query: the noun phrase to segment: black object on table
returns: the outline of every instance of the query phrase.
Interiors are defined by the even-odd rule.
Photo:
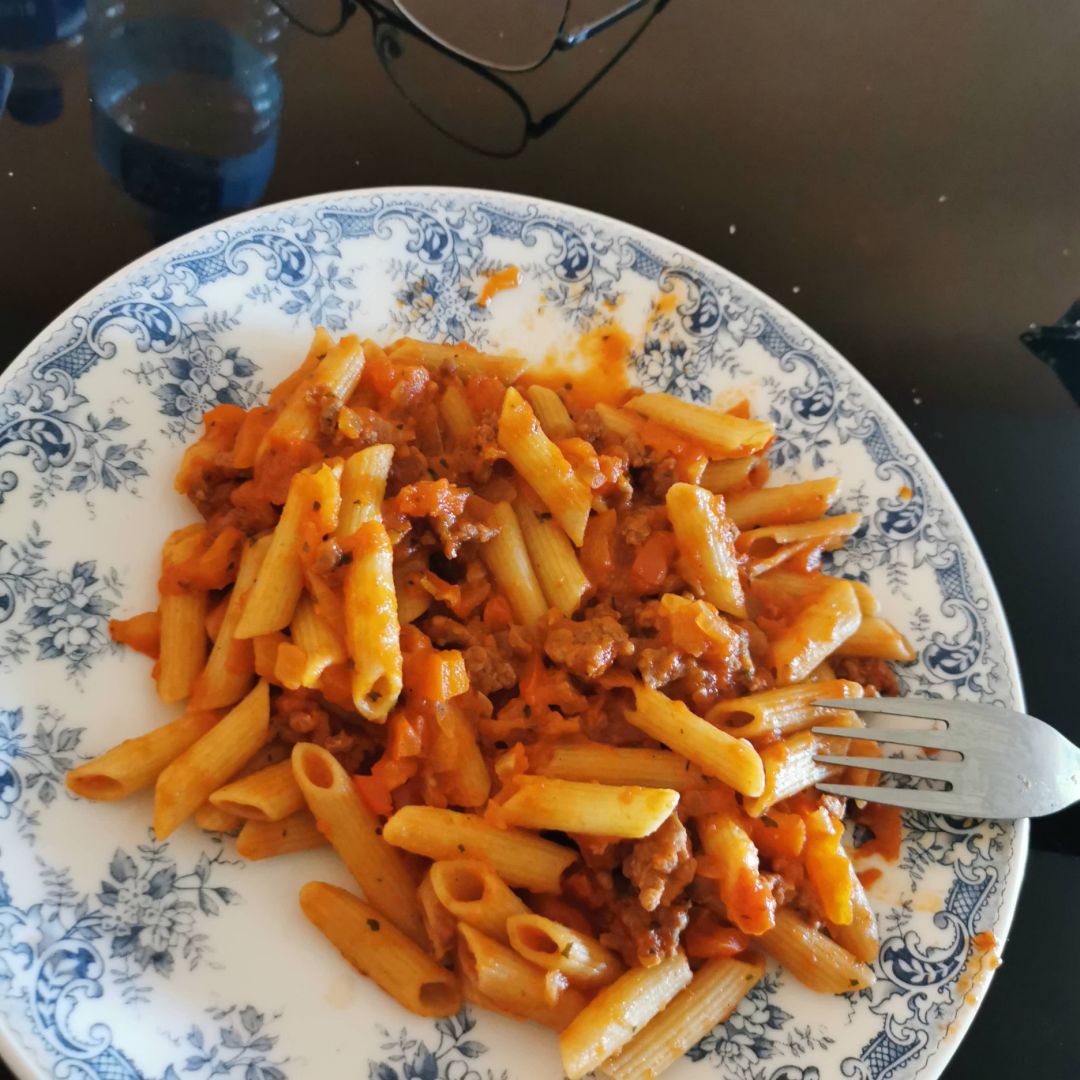
[[[1020,6],[1005,0],[964,3],[762,5],[751,0],[674,0],[657,13],[655,4],[525,76],[486,73],[432,52],[420,35],[374,3],[365,3],[336,35],[312,36],[259,2],[255,53],[229,57],[236,77],[232,98],[186,97],[191,109],[168,132],[173,160],[140,135],[141,117],[110,113],[108,73],[85,25],[80,0],[0,4],[0,186],[0,365],[7,365],[45,324],[97,282],[166,238],[246,205],[338,189],[408,183],[488,187],[548,197],[627,219],[714,259],[787,304],[860,368],[903,417],[943,473],[980,541],[1003,599],[1018,650],[1030,709],[1080,743],[1080,718],[1070,684],[1080,638],[1080,580],[1074,552],[1080,529],[1080,416],[1064,385],[1019,340],[1062,365],[1080,365],[1074,331],[1043,334],[1080,294],[1079,140],[1072,136],[1080,90],[1080,26],[1067,0]],[[1080,1076],[1074,1028],[1080,1003],[1080,811],[1036,823],[1026,881],[1003,967],[947,1074],[948,1080],[1029,1075],[1054,1080]],[[602,15],[608,3],[572,4],[570,22]],[[144,111],[155,109],[154,61],[146,58]],[[1055,360],[1058,338],[1074,351]]]

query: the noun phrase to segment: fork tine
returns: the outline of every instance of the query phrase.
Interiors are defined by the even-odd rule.
[[[838,796],[912,809],[961,816],[971,816],[973,812],[967,801],[955,792],[948,792],[917,789],[821,783],[816,786],[820,791]]]
[[[819,699],[812,703],[817,706],[829,708],[845,708],[870,713],[878,713],[934,720],[939,719],[943,705],[951,704],[942,701],[896,697],[864,697],[844,699]]]
[[[824,726],[813,726],[810,731],[818,735],[858,740],[870,740],[879,742],[936,749],[955,750],[961,749],[959,739],[947,732],[928,729],[853,728]]]
[[[813,759],[820,764],[868,769],[873,771],[908,775],[946,781],[954,780],[962,763],[956,761],[946,762],[921,759],[915,760],[899,758],[876,758],[819,754]]]

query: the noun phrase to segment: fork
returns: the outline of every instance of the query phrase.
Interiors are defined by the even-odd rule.
[[[941,722],[946,729],[813,726],[816,735],[950,751],[961,755],[961,760],[914,759],[817,754],[814,760],[821,765],[847,766],[944,782],[946,790],[817,783],[818,790],[839,796],[960,817],[1010,819],[1041,816],[1057,812],[1080,799],[1080,749],[1045,722],[1013,710],[968,702],[902,698],[864,698],[814,701],[817,706]]]

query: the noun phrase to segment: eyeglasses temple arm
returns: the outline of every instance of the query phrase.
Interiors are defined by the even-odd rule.
[[[646,4],[649,0],[629,0],[615,10],[599,19],[560,34],[552,47],[556,50],[567,50],[577,46],[621,20]]]

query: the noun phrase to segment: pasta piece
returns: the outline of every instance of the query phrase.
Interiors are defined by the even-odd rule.
[[[355,708],[367,720],[383,723],[398,699],[402,686],[402,657],[399,640],[400,630],[397,613],[397,600],[393,576],[393,552],[387,532],[381,522],[370,521],[359,526],[352,538],[352,561],[347,567],[344,586],[347,649],[352,662],[352,697]]]
[[[576,433],[576,429],[564,402],[554,390],[541,385],[530,385],[526,392],[531,406],[546,435],[553,441],[574,437]]]
[[[394,577],[398,608],[399,623],[404,626],[414,622],[426,612],[433,600],[431,593],[421,585],[421,575],[427,569],[422,561],[411,560],[394,566]]]
[[[792,910],[785,908],[777,911],[775,927],[757,939],[763,949],[795,977],[811,989],[821,993],[840,994],[863,989],[873,984],[875,978],[872,970],[823,933],[810,927]]]
[[[305,521],[314,521],[319,536],[333,531],[337,517],[340,495],[337,477],[329,466],[323,465],[317,471],[297,473],[291,481],[287,499],[253,586],[248,594],[235,634],[239,638],[250,638],[280,630],[290,623],[303,588],[302,543],[301,532]]]
[[[591,586],[565,533],[551,518],[548,512],[538,512],[525,497],[519,497],[514,506],[529,558],[548,604],[569,618],[577,610]]]
[[[414,941],[424,946],[425,938],[414,883],[404,861],[383,835],[381,822],[361,798],[345,770],[327,750],[312,743],[296,743],[292,753],[292,764],[296,780],[307,804],[322,830],[363,891],[367,900],[378,908]]]
[[[809,731],[799,731],[764,748],[760,753],[765,776],[763,788],[758,798],[744,801],[744,808],[752,817],[759,817],[772,805],[818,783],[835,777],[843,770],[838,767],[819,764],[814,759],[816,755],[827,753],[842,755],[847,752],[846,740],[839,740],[815,735]],[[862,726],[854,712],[841,712],[829,718],[830,726]]]
[[[156,680],[158,697],[164,703],[178,702],[188,697],[206,659],[208,641],[205,626],[208,603],[206,590],[183,585],[170,579],[169,571],[200,553],[205,545],[206,529],[198,524],[173,533],[166,542],[163,552],[160,611],[160,651]]]
[[[785,685],[802,681],[822,662],[857,630],[862,617],[855,591],[848,581],[836,580],[802,608],[770,646],[770,658],[778,683]]]
[[[579,781],[596,781],[603,784],[620,784],[680,790],[703,785],[702,771],[679,754],[665,750],[619,747],[596,743],[554,745],[547,753],[539,752],[532,770],[539,775]]]
[[[481,547],[481,554],[496,583],[507,597],[518,621],[527,626],[533,626],[548,612],[548,606],[528,553],[518,519],[509,503],[502,502],[495,505],[492,517],[500,532]]]
[[[314,441],[318,436],[322,403],[333,400],[339,407],[347,401],[359,381],[364,365],[364,353],[358,338],[350,334],[328,349],[309,375],[296,383],[281,410],[261,442],[256,457],[257,462],[272,446],[304,441]]]
[[[828,679],[821,681],[781,687],[719,702],[710,709],[706,716],[708,721],[750,740],[761,738],[770,741],[835,716],[836,711],[811,704],[818,699],[859,698],[863,696],[863,686],[850,680]]]
[[[508,383],[515,381],[527,368],[527,361],[516,357],[480,352],[468,345],[442,345],[424,342],[410,338],[402,338],[388,346],[387,354],[394,363],[418,363],[435,371],[451,364],[455,370],[471,374],[492,375]]]
[[[457,921],[439,900],[433,888],[429,871],[422,880],[417,892],[421,914],[426,935],[431,944],[433,954],[438,961],[443,962],[455,947],[457,936]]]
[[[367,447],[351,455],[345,462],[341,477],[341,508],[336,531],[339,538],[348,538],[366,521],[382,521],[382,504],[385,493],[386,482],[394,454],[394,446],[386,444],[379,444]]]
[[[66,787],[77,796],[97,801],[111,801],[120,799],[151,786],[166,766],[206,734],[218,721],[218,713],[197,710],[138,737],[125,740],[96,758],[69,771],[65,778]]]
[[[623,409],[617,408],[603,402],[597,402],[595,409],[607,431],[613,435],[624,438],[630,435],[637,435],[641,427],[641,422],[637,417]]]
[[[742,931],[751,935],[758,935],[773,927],[776,904],[772,889],[760,872],[757,848],[748,833],[733,818],[720,814],[710,814],[699,819],[699,838],[708,863],[698,867],[698,874],[715,879],[729,920]]]
[[[633,687],[636,710],[625,713],[625,719],[650,737],[664,744],[698,766],[706,775],[718,778],[742,794],[754,797],[760,795],[766,785],[762,761],[757,752],[747,740],[734,737],[693,714],[686,705],[636,681]]]
[[[196,826],[202,830],[208,832],[232,833],[240,827],[243,819],[208,802],[198,808],[193,815],[193,820]]]
[[[309,688],[317,687],[323,671],[330,665],[344,663],[347,658],[344,642],[328,621],[319,614],[315,602],[305,593],[298,602],[290,626],[291,640],[303,655],[303,665],[298,677],[298,685]]]
[[[840,926],[850,925],[853,917],[854,870],[847,852],[843,845],[843,823],[824,806],[820,807],[805,815],[807,837],[803,857],[807,878],[820,905],[822,913],[828,922]]]
[[[283,820],[304,808],[305,800],[294,775],[291,761],[286,759],[231,782],[212,793],[209,800],[212,805],[241,819],[271,822]]]
[[[748,484],[754,467],[760,463],[757,457],[743,457],[725,460],[711,461],[706,465],[699,481],[700,485],[715,493],[725,495],[734,489],[740,488]]]
[[[323,933],[354,968],[371,979],[404,1007],[421,1016],[443,1017],[455,1015],[461,1007],[461,994],[454,975],[441,966],[388,920],[383,913],[345,890],[323,882],[309,882],[300,891],[300,906],[308,920]]]
[[[476,431],[476,418],[459,382],[454,381],[447,384],[439,403],[440,416],[447,429],[454,438],[460,440],[468,440]]]
[[[820,572],[806,573],[775,571],[756,578],[752,586],[752,594],[765,603],[783,605],[819,592],[835,579]],[[860,581],[846,578],[855,590],[863,616],[867,618],[880,614],[880,605],[869,587]]]
[[[771,555],[778,546],[812,541],[828,550],[833,550],[838,547],[857,529],[861,521],[861,514],[850,513],[823,517],[816,521],[795,524],[773,525],[746,531],[739,536],[736,546],[738,551],[756,557]]]
[[[638,1032],[616,1057],[606,1062],[600,1071],[612,1080],[644,1080],[658,1076],[732,1014],[740,1001],[764,975],[765,963],[756,957],[751,960],[720,957],[708,961],[695,973],[692,980],[663,1011]]]
[[[490,794],[491,780],[484,758],[478,746],[473,725],[458,704],[451,700],[441,705],[437,712],[438,734],[428,759],[433,769],[439,774],[440,788],[450,804],[457,807],[474,808],[483,806]]]
[[[664,393],[647,393],[630,398],[626,406],[644,416],[692,438],[706,448],[712,457],[723,458],[742,457],[763,449],[773,438],[773,427],[769,422],[744,419],[713,408],[684,401]]]
[[[470,926],[461,923],[458,928],[459,942],[457,956],[467,998],[473,988],[481,1004],[512,1015],[536,1021],[561,1032],[587,1003],[582,992],[565,986],[566,982],[529,963],[513,950]]]
[[[153,827],[157,840],[164,840],[208,799],[211,793],[233,776],[269,739],[269,686],[261,680],[253,690],[224,717],[166,767],[157,778],[155,789]]]
[[[571,985],[590,990],[607,985],[626,970],[618,955],[591,936],[580,932],[554,920],[532,913],[523,913],[509,917],[506,923],[506,932],[510,946],[526,960],[543,969],[561,973]]]
[[[576,475],[567,459],[541,428],[532,409],[517,390],[511,387],[505,395],[498,425],[498,441],[517,473],[528,483],[576,546],[581,547],[591,506],[591,493]]]
[[[723,499],[696,485],[677,483],[670,487],[666,496],[666,503],[686,579],[719,610],[741,618],[746,616],[745,599],[738,572],[733,543],[734,531],[724,516]]]
[[[451,859],[463,854],[467,858],[486,860],[507,884],[540,893],[559,892],[562,873],[576,860],[576,853],[565,847],[516,828],[499,828],[474,815],[432,807],[413,805],[400,808],[383,827],[383,838],[391,844],[435,860]]]
[[[435,861],[432,865],[428,875],[434,895],[448,912],[458,921],[473,927],[504,944],[508,944],[507,920],[513,916],[529,913],[529,908],[503,881],[486,861],[459,858]]]
[[[828,923],[829,932],[834,941],[862,962],[869,965],[875,961],[879,953],[880,937],[875,914],[871,907],[864,888],[853,868],[851,872],[851,883],[852,919],[847,925]]]
[[[741,531],[759,526],[804,522],[822,517],[831,506],[839,494],[840,482],[838,476],[773,487],[754,489],[729,496],[726,500],[726,515]]]
[[[858,657],[877,658],[899,662],[913,662],[916,658],[916,653],[904,635],[884,618],[864,615],[859,626],[835,651],[835,655],[843,657]]]
[[[628,786],[616,786],[539,777],[522,776],[517,778],[513,794],[499,806],[499,816],[509,824],[539,830],[550,829],[582,834],[636,839],[650,835],[671,815],[679,801],[679,792],[670,789]]]
[[[264,822],[248,819],[242,826],[236,842],[237,853],[246,860],[254,861],[327,846],[329,842],[319,829],[314,817],[306,809],[277,822]]]
[[[628,1044],[633,1036],[666,1007],[691,981],[691,972],[684,953],[680,953],[653,966],[632,968],[600,992],[575,1018],[560,1036],[560,1048],[564,1071],[568,1080],[578,1080],[601,1065]]]
[[[256,579],[272,540],[268,534],[258,539],[246,547],[240,561],[237,577],[229,596],[225,613],[205,667],[195,681],[192,692],[192,704],[202,708],[220,708],[234,704],[247,694],[255,678],[253,648],[250,639],[240,639],[235,634],[251,589]]]

